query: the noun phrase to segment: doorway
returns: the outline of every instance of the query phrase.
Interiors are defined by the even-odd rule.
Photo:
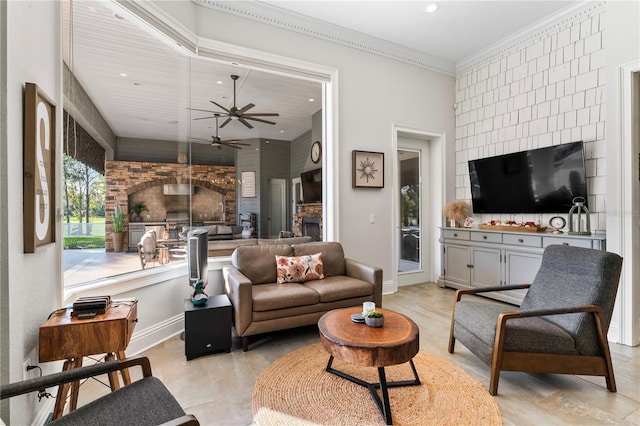
[[[287,183],[286,179],[270,179],[269,186],[269,211],[268,222],[269,238],[278,238],[280,231],[287,230],[286,225],[287,193]]]
[[[429,168],[430,158],[429,139],[425,135],[402,132],[397,134],[396,161],[397,171],[394,200],[396,200],[394,211],[396,217],[394,234],[397,278],[398,286],[408,285],[431,281],[431,259],[433,255],[429,242],[431,233],[429,225],[432,221],[427,202],[431,197],[430,190]]]

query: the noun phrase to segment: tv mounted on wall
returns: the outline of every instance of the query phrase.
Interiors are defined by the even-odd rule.
[[[573,205],[572,199],[579,196],[587,200],[587,190],[584,157],[584,143],[580,141],[571,143],[468,161],[473,210],[474,213],[567,213]]]
[[[316,169],[301,173],[301,180],[303,196],[303,203],[322,203],[322,192],[323,188],[322,177],[322,168]]]

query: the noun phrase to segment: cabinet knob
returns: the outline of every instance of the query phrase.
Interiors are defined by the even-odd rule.
[[[518,241],[519,243],[523,243],[525,241],[521,238],[519,238]]]
[[[487,236],[485,235],[484,234],[482,238],[485,240],[487,239]]]
[[[469,268],[473,268],[473,265],[469,264],[465,265]]]
[[[454,237],[458,237],[458,234],[456,233],[453,234]]]

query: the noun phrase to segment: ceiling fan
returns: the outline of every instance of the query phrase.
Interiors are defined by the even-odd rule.
[[[240,122],[250,129],[254,127],[246,120],[251,120],[268,124],[275,125],[275,122],[262,119],[255,117],[266,116],[279,116],[279,113],[248,113],[246,112],[255,106],[252,102],[239,109],[236,106],[236,82],[240,76],[235,75],[231,75],[231,79],[233,80],[234,88],[233,106],[228,109],[214,101],[209,101],[226,112],[222,113],[199,109],[192,109],[194,110],[212,112],[216,115],[226,117],[228,118],[219,126],[222,128],[227,125],[230,121],[235,120]],[[198,119],[205,119],[203,118],[195,118]]]
[[[224,146],[228,146],[232,148],[239,149],[243,149],[238,145],[246,146],[250,146],[249,144],[243,143],[239,140],[222,140],[218,135],[218,120],[221,115],[222,114],[214,113],[216,123],[216,127],[215,134],[211,136],[211,146],[221,149],[223,145]],[[195,138],[194,140],[210,142],[206,139],[199,139]]]

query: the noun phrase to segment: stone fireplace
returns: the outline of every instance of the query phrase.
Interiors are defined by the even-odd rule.
[[[294,214],[293,221],[294,224],[293,231],[296,236],[311,236],[316,241],[322,241],[323,237],[323,205],[320,203],[310,203],[306,204],[298,204],[296,213]]]
[[[113,251],[112,232],[113,213],[115,206],[119,205],[123,212],[128,212],[130,204],[140,201],[144,201],[150,212],[143,212],[143,222],[152,223],[164,222],[169,211],[189,211],[193,222],[216,222],[230,224],[236,224],[236,171],[234,166],[221,166],[191,165],[168,163],[107,161],[105,165],[106,186],[105,191],[106,226],[105,233],[106,251]],[[183,195],[164,196],[163,191],[164,184],[190,183],[196,188],[193,196]],[[125,218],[124,237],[123,245],[127,247],[129,222],[134,218],[128,213]]]

